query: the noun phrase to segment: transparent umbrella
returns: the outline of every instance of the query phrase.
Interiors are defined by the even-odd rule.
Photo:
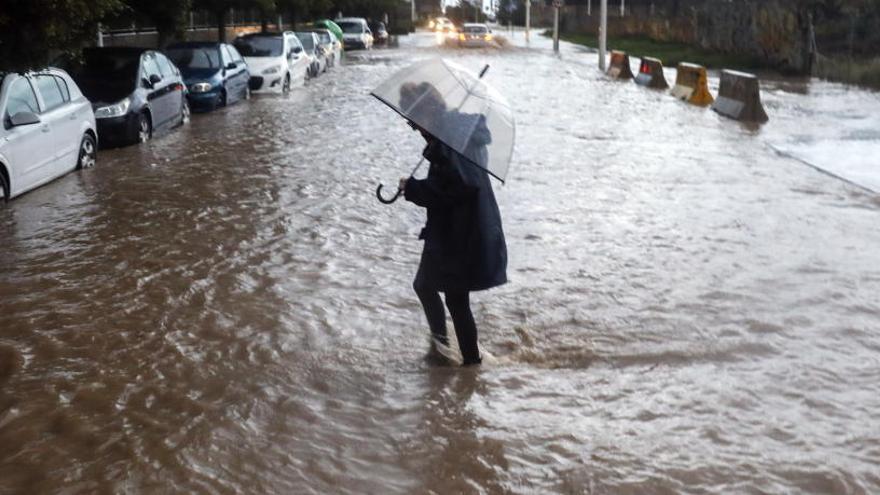
[[[505,181],[512,155],[515,136],[515,121],[510,105],[504,97],[481,79],[487,70],[486,65],[478,77],[458,64],[444,59],[431,59],[416,63],[396,73],[374,90],[371,94],[421,129],[430,134],[464,157],[469,162],[501,181]],[[397,195],[389,200],[381,198],[381,184],[377,189],[377,195],[381,201],[389,203],[397,199]],[[421,160],[411,175],[420,167]]]

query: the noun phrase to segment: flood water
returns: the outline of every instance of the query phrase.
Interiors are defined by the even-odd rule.
[[[436,47],[428,34],[403,39],[399,48],[351,54],[348,63],[286,98],[262,97],[207,115],[196,115],[189,126],[140,146],[102,151],[96,168],[70,174],[0,208],[0,493],[876,493],[880,480],[880,198],[809,167],[778,150],[782,141],[810,145],[809,137],[795,137],[797,109],[831,104],[836,86],[816,82],[810,91],[793,91],[783,82],[766,86],[770,124],[755,130],[635,85],[610,82],[596,70],[596,56],[564,43],[561,57],[553,56],[545,39],[499,51],[458,51]],[[381,206],[372,195],[379,181],[391,186],[417,162],[422,139],[367,93],[397,68],[441,54],[475,70],[489,62],[487,80],[512,101],[518,118],[517,145],[507,185],[495,187],[509,241],[509,285],[472,296],[483,348],[492,356],[480,369],[458,369],[427,360],[427,327],[411,286],[419,256],[423,212],[409,203]],[[875,94],[857,91],[846,95],[875,106]],[[854,152],[838,145],[838,159],[844,163]],[[811,129],[817,125],[805,111],[799,118]]]

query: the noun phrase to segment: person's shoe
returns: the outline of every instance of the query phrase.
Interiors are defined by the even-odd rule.
[[[432,344],[436,352],[445,358],[451,361],[456,361],[456,357],[454,352],[448,344],[448,338],[444,336],[440,336],[434,335],[432,338]]]
[[[482,362],[482,356],[481,356],[474,360],[464,360],[462,364],[463,367],[476,366],[481,364]]]

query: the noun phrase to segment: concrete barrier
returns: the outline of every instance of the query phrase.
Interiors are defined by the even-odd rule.
[[[625,52],[619,51],[612,51],[610,65],[607,74],[612,78],[621,80],[630,79],[634,77],[631,71],[629,57]]]
[[[723,115],[740,121],[764,123],[769,119],[761,103],[759,82],[756,76],[752,74],[729,70],[722,70],[721,79],[718,97],[712,106],[713,110]]]
[[[677,69],[677,73],[675,85],[671,91],[672,95],[694,105],[705,106],[712,104],[714,99],[708,89],[707,80],[707,73],[705,68],[699,65],[687,63],[679,63]]]
[[[659,59],[648,57],[642,57],[640,66],[639,73],[635,78],[636,83],[650,88],[659,89],[668,89],[669,87],[664,75],[662,63]]]

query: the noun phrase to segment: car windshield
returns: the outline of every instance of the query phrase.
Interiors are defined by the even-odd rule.
[[[363,24],[358,22],[350,21],[342,21],[337,23],[340,27],[344,33],[351,34],[360,34],[364,32]]]
[[[216,69],[220,67],[220,58],[219,51],[215,48],[210,47],[198,48],[171,48],[166,51],[167,56],[180,68],[193,69]]]
[[[465,33],[474,34],[484,34],[488,32],[488,31],[487,27],[483,26],[465,26],[463,30],[464,30]]]
[[[86,49],[83,54],[82,63],[74,66],[71,71],[78,76],[89,79],[102,79],[111,81],[136,80],[140,59],[140,53],[120,53],[98,49],[92,50]]]
[[[321,43],[328,44],[328,43],[332,43],[332,40],[330,34],[325,32],[319,32],[318,35],[320,39]]]
[[[281,37],[271,36],[253,36],[236,39],[233,43],[236,49],[245,57],[272,57],[281,56],[283,51],[283,41]]]
[[[314,43],[314,39],[311,33],[301,34],[303,33],[298,33],[297,36],[301,42],[303,46],[306,51],[311,51],[315,49]]]

